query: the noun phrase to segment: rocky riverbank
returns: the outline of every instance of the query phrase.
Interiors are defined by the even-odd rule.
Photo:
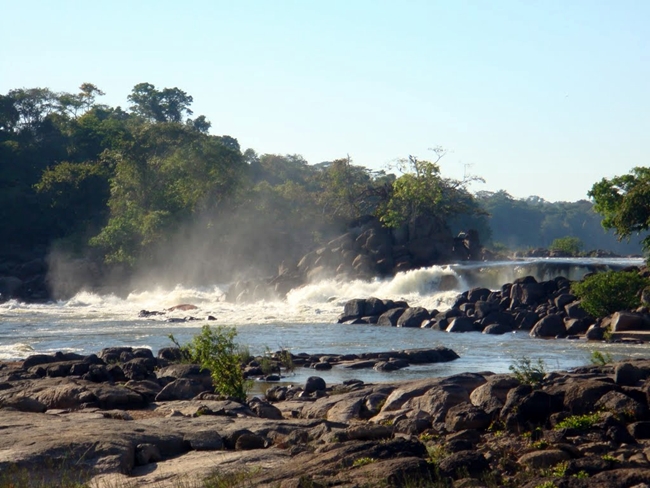
[[[31,356],[22,362],[0,364],[0,479],[5,486],[15,486],[26,480],[44,480],[40,486],[55,486],[65,479],[94,486],[204,486],[208,477],[217,486],[322,487],[407,486],[640,487],[650,484],[650,360],[639,360],[547,373],[522,362],[512,374],[473,373],[394,384],[367,384],[353,380],[340,385],[328,385],[316,375],[302,385],[279,385],[243,403],[214,394],[209,375],[194,365],[169,363],[170,349],[163,350],[155,357],[146,349],[113,348],[85,357],[64,354]]]
[[[571,281],[561,276],[551,280],[538,282],[533,276],[526,276],[505,284],[498,290],[483,288],[474,288],[459,295],[450,308],[444,311],[428,310],[422,307],[411,307],[404,301],[381,300],[375,297],[347,301],[338,323],[421,328],[426,328],[453,333],[466,332],[481,332],[485,334],[502,334],[518,331],[524,331],[537,338],[564,338],[575,339],[583,337],[589,340],[602,340],[607,333],[616,340],[647,340],[644,334],[650,333],[650,312],[647,302],[636,310],[617,312],[609,316],[597,319],[588,314],[581,306],[581,302],[571,291]],[[634,269],[639,272],[649,274],[647,270]]]

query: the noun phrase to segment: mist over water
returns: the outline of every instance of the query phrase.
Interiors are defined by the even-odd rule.
[[[587,364],[592,349],[605,350],[616,356],[645,354],[645,347],[596,344],[578,341],[530,339],[526,333],[493,336],[478,334],[450,334],[433,330],[335,324],[347,299],[373,297],[385,299],[405,300],[412,306],[443,310],[451,306],[459,292],[481,285],[495,290],[521,276],[532,275],[541,280],[560,275],[577,280],[586,273],[605,266],[618,268],[642,264],[639,259],[595,260],[562,260],[554,259],[499,263],[468,263],[460,265],[436,266],[400,273],[391,279],[359,280],[323,280],[292,290],[285,300],[248,303],[230,303],[223,300],[228,284],[195,287],[148,285],[125,296],[81,292],[69,299],[45,304],[27,304],[11,301],[0,305],[0,360],[26,358],[29,354],[68,351],[89,354],[110,346],[148,347],[154,351],[172,345],[168,337],[170,333],[182,342],[188,341],[205,324],[235,326],[238,332],[237,341],[248,346],[254,354],[262,354],[267,347],[274,350],[284,347],[295,353],[352,353],[410,348],[444,346],[454,349],[462,358],[451,363],[413,367],[391,373],[334,370],[324,374],[339,380],[355,377],[370,381],[383,381],[486,370],[505,372],[514,359],[524,356],[544,358],[551,370]],[[164,315],[146,318],[137,317],[140,309],[161,311],[182,303],[194,304],[197,310],[168,312]],[[310,374],[310,370],[297,371],[297,380]],[[208,315],[215,316],[216,322],[205,322]]]

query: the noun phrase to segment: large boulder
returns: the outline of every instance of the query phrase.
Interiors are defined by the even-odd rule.
[[[421,307],[410,307],[404,311],[397,321],[397,327],[406,327],[419,328],[424,321],[430,319],[430,314],[425,308]]]
[[[397,326],[398,320],[404,313],[408,309],[399,307],[401,308],[394,308],[383,313],[379,318],[376,325],[383,326]]]
[[[530,337],[544,337],[548,338],[560,336],[561,337],[566,335],[566,328],[562,316],[558,314],[551,314],[546,316],[536,323],[530,333]]]
[[[615,312],[611,318],[611,328],[612,332],[637,331],[650,331],[650,320],[644,315],[627,312]]]
[[[451,320],[449,325],[447,326],[446,331],[451,333],[452,332],[475,332],[481,329],[476,326],[474,321],[469,317],[456,317]]]

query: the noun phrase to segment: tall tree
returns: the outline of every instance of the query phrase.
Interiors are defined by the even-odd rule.
[[[132,93],[127,97],[132,106],[132,111],[138,115],[152,122],[174,122],[178,123],[182,122],[185,116],[194,114],[189,108],[193,101],[193,97],[178,88],[165,88],[162,90],[157,90],[155,86],[149,83],[140,83],[133,88]]]
[[[650,168],[644,167],[635,167],[627,174],[609,179],[605,178],[594,184],[588,194],[595,201],[595,208],[603,217],[602,226],[607,229],[613,229],[619,239],[629,239],[632,234],[641,234],[647,232],[650,228]],[[650,251],[650,235],[642,239],[642,244],[645,251]]]

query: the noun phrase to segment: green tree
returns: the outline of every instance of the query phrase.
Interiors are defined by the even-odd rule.
[[[388,199],[379,205],[377,213],[383,224],[389,227],[398,227],[403,224],[415,221],[418,216],[423,215],[432,216],[445,223],[459,214],[471,214],[475,212],[482,212],[474,203],[474,199],[466,189],[466,185],[470,182],[481,178],[471,178],[464,181],[442,178],[438,162],[445,154],[445,150],[438,147],[433,150],[438,157],[434,162],[423,160],[411,156],[398,162],[398,168],[403,174],[394,181]]]
[[[132,93],[127,97],[132,106],[132,111],[138,115],[152,122],[182,122],[185,115],[191,115],[194,113],[189,108],[193,101],[193,97],[178,88],[165,88],[162,90],[157,90],[155,86],[149,83],[140,83],[133,88]]]
[[[241,362],[241,347],[234,341],[237,334],[236,328],[220,326],[213,328],[204,324],[200,334],[195,335],[190,343],[186,345],[180,345],[171,334],[170,339],[179,347],[184,360],[193,363],[201,365],[201,367],[210,371],[214,386],[216,391],[224,395],[233,397],[241,401],[245,401],[251,385],[244,377]]]
[[[603,227],[607,229],[613,229],[619,239],[629,239],[631,235],[644,233],[650,229],[650,168],[642,167],[637,167],[627,174],[609,179],[604,178],[599,182],[594,184],[588,194],[595,201],[595,210],[604,217],[602,223]],[[641,242],[646,252],[650,250],[650,236],[646,236]]]
[[[221,202],[236,191],[241,183],[244,169],[241,154],[232,138],[206,135],[183,124],[173,123],[147,124],[133,132],[134,142],[104,154],[114,169],[114,173],[110,180],[110,197],[108,201],[110,217],[105,227],[89,242],[104,251],[107,262],[133,264],[148,250],[162,242],[184,221],[214,209]]]
[[[640,305],[640,292],[649,285],[649,280],[641,276],[637,272],[615,271],[608,271],[589,276],[579,282],[573,283],[572,290],[581,300],[581,307],[595,317],[602,317],[623,310],[630,310]]]
[[[559,251],[573,256],[580,253],[584,246],[582,241],[578,237],[572,236],[567,236],[560,238],[554,239],[550,246],[550,250]]]

